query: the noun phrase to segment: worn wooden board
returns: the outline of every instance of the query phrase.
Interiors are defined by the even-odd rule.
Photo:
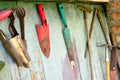
[[[0,4],[4,6],[0,7],[0,10],[4,9],[4,8],[20,6],[24,7],[26,12],[25,23],[25,31],[27,43],[27,49],[31,59],[30,66],[30,68],[19,67],[19,69],[14,62],[8,54],[4,49],[1,43],[0,44],[0,60],[5,60],[6,64],[5,68],[1,71],[0,72],[0,79],[3,80],[64,80],[68,79],[67,77],[72,75],[74,77],[72,74],[70,67],[67,51],[63,37],[62,32],[63,25],[60,18],[57,10],[56,3],[36,2],[23,2],[17,1],[19,2],[6,2],[0,3]],[[77,55],[78,59],[78,64],[77,75],[75,79],[71,78],[71,80],[90,80],[90,75],[88,54],[86,60],[84,57],[86,42],[86,33],[83,15],[83,11],[79,10],[76,6],[76,4],[72,4],[64,3],[63,6],[65,10],[66,20],[72,36],[72,40],[75,39]],[[105,44],[106,42],[102,31],[99,23],[97,18],[95,24],[95,29],[93,33],[91,44],[92,54],[92,62],[94,70],[94,76],[95,80],[105,80],[105,57],[104,48],[98,48],[97,45],[98,43]],[[36,4],[39,4],[37,3],[41,3],[43,4],[45,9],[46,17],[48,21],[50,29],[50,38],[51,46],[50,57],[46,58],[43,54],[39,46],[39,44],[35,27],[36,24],[41,24],[41,22],[38,16],[36,9]],[[7,26],[9,24],[9,20],[8,19],[1,22],[0,23],[0,29],[2,29],[7,35],[10,39],[10,35],[8,31]],[[84,5],[86,5],[93,9],[95,7],[101,10],[105,20],[105,17],[104,12],[102,6],[98,5],[97,6],[86,4]],[[15,26],[19,33],[20,32],[19,25],[19,21],[17,17],[16,16],[15,22]],[[91,22],[92,16],[92,12],[88,14],[89,20],[89,25]],[[5,4],[7,4],[8,5],[3,5]]]

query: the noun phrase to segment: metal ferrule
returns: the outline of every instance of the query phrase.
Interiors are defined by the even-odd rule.
[[[105,50],[106,62],[109,62],[109,58],[108,49],[109,48],[105,47]]]

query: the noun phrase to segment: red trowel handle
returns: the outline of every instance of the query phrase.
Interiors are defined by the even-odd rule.
[[[42,25],[47,27],[48,26],[47,21],[45,16],[44,9],[42,4],[38,4],[37,7],[38,13],[40,17],[42,24]]]
[[[11,9],[7,9],[7,10],[0,11],[0,21],[5,19],[9,17],[11,15],[12,11]]]

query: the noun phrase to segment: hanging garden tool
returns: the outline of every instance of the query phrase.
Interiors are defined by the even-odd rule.
[[[110,80],[110,62],[108,50],[108,47],[112,47],[112,46],[108,44],[103,44],[105,45],[101,45],[97,47],[105,47],[105,55],[106,67],[106,80]],[[114,50],[113,49],[113,51],[114,51]]]
[[[117,28],[119,27],[114,26],[116,27],[111,28],[111,42],[110,39],[109,34],[108,30],[107,30],[104,22],[101,14],[99,10],[98,11],[98,17],[101,25],[104,32],[105,37],[109,46],[113,45],[112,46],[110,49],[111,49],[110,65],[110,74],[109,72],[110,76],[110,80],[116,80],[117,78],[116,74],[117,76],[117,70],[118,60],[117,62],[118,58],[118,55],[117,55],[120,48],[119,47],[119,42],[118,44],[115,36],[117,34],[118,34],[119,29]],[[112,45],[111,43],[112,40]]]
[[[42,4],[38,4],[37,7],[38,13],[40,17],[42,24],[42,25],[37,24],[36,26],[36,30],[37,32],[38,38],[40,45],[42,51],[47,58],[49,57],[50,53],[50,44],[49,31],[49,26],[47,22],[47,20],[45,16],[44,9]]]
[[[110,80],[120,80],[120,77],[116,77],[119,76],[120,76],[120,75],[117,75],[117,71],[118,73],[120,68],[119,61],[118,57],[119,59],[120,46],[118,41],[117,40],[118,37],[115,37],[119,35],[120,31],[118,26],[115,26],[111,28],[111,34],[110,32],[111,38],[111,39],[113,46],[111,53],[110,62]]]
[[[60,4],[57,4],[58,11],[59,13],[64,26],[63,30],[62,31],[65,42],[67,49],[69,58],[71,65],[72,68],[75,68],[74,55],[73,54],[72,43],[70,34],[70,30],[68,29],[65,16],[63,7],[62,3],[58,3]]]
[[[8,9],[0,11],[0,21],[1,21],[9,17],[13,11],[11,9]],[[0,70],[3,70],[1,69],[5,66],[5,62],[4,61],[0,61]]]
[[[93,31],[93,28],[91,27],[95,27],[93,25],[97,14],[97,16],[99,21],[102,29],[104,33],[105,38],[107,42],[107,44],[111,46],[111,41],[110,40],[109,33],[106,26],[105,25],[104,21],[100,12],[97,8],[95,11],[94,17],[95,16],[93,19],[91,26],[90,32],[89,35],[89,39],[88,40],[86,49],[90,50],[88,49],[90,44],[89,45],[90,38],[91,40],[91,35]],[[87,51],[86,50],[86,52],[87,52]],[[86,55],[85,54],[85,56],[86,56]],[[92,78],[92,80],[93,80],[93,79]]]
[[[88,23],[87,18],[88,20],[87,15],[87,14],[88,13],[84,12],[84,16],[86,28],[87,34],[87,43],[86,47],[85,56],[85,58],[88,51],[89,53],[89,60],[90,68],[91,76],[91,80],[94,80],[93,68],[92,63],[92,53],[91,55],[92,51],[90,47],[91,39],[94,28],[94,27],[93,23],[94,24],[97,12],[97,9],[95,9],[93,13],[92,23],[91,22],[90,30],[88,30]]]
[[[18,66],[22,66],[29,67],[30,58],[27,52],[27,50],[25,46],[27,44],[24,44],[24,42],[20,36],[19,35],[14,26],[14,18],[15,20],[13,13],[12,13],[9,18],[10,18],[10,22],[9,27],[8,27],[10,32],[12,36],[11,40],[10,38],[9,40],[2,30],[0,30],[0,39],[3,45],[8,52],[15,61],[16,62]],[[23,15],[23,14],[20,9],[19,14],[19,15]],[[22,27],[24,26],[19,26]],[[21,32],[23,32],[22,30]],[[17,9],[18,11],[18,8]]]

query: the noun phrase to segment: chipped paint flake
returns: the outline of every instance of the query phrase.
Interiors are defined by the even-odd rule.
[[[35,72],[31,71],[30,70],[31,74],[32,80],[37,80],[37,78]]]
[[[41,65],[42,63],[39,57],[38,59],[38,65]]]

